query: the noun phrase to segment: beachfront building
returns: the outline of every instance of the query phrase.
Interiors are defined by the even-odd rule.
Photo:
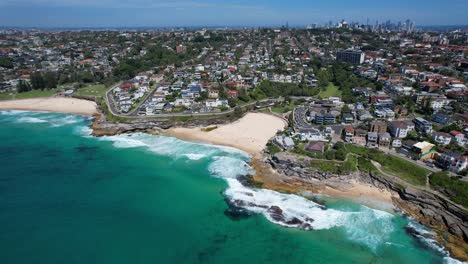
[[[289,150],[293,149],[295,145],[293,139],[287,136],[277,136],[274,138],[274,142],[285,150]]]

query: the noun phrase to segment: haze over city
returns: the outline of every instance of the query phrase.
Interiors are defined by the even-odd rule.
[[[280,1],[276,0],[270,1],[263,0],[257,1],[236,0],[232,1],[217,1],[211,0],[195,1],[179,0],[175,1],[149,0],[124,1],[118,0],[106,0],[100,1],[80,0],[0,0],[0,26],[41,27],[152,27],[175,26],[264,26],[281,25],[288,21],[291,26],[302,26],[313,23],[327,23],[331,20],[335,22],[342,19],[364,23],[369,19],[372,23],[376,21],[402,21],[410,17],[418,25],[463,25],[468,23],[465,0],[429,1],[420,0],[408,1],[401,0],[389,1],[372,1],[368,0],[358,1],[333,0],[323,1]]]

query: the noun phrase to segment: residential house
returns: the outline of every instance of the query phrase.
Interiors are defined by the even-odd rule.
[[[343,123],[350,124],[352,124],[354,122],[354,118],[352,114],[348,113],[345,113],[342,115],[342,119]]]
[[[458,145],[463,146],[465,145],[465,136],[462,132],[456,131],[451,131],[450,134],[457,143]]]
[[[390,144],[391,139],[391,135],[387,132],[383,132],[379,133],[379,138],[378,142],[379,146],[388,147]]]
[[[391,135],[396,138],[406,138],[409,131],[408,130],[408,126],[406,123],[399,121],[393,121],[395,122],[390,122],[389,130]]]
[[[236,90],[229,90],[228,93],[228,97],[230,98],[234,98],[232,99],[238,98],[238,91]]]
[[[375,132],[380,133],[387,132],[387,123],[385,122],[379,121],[375,121],[371,123],[371,132]]]
[[[432,133],[432,124],[428,121],[420,117],[418,117],[414,119],[413,122],[415,125],[416,131],[429,134]]]
[[[358,116],[359,120],[363,121],[368,120],[372,120],[373,118],[373,116],[368,112],[370,111],[365,110],[362,110],[358,111]]]
[[[318,124],[334,124],[336,123],[336,119],[335,116],[330,113],[324,113],[322,110],[320,113],[316,113],[315,118],[315,123]]]
[[[343,132],[344,136],[344,140],[347,142],[352,143],[354,139],[354,134],[355,132],[353,127],[349,125],[350,126],[345,126]]]
[[[378,147],[378,133],[376,132],[368,132],[367,135],[367,147],[374,147],[374,148]]]
[[[437,112],[437,113],[433,115],[432,120],[434,122],[444,126],[449,125],[451,122],[451,115],[449,115],[445,113],[441,112]]]
[[[212,99],[217,99],[219,96],[219,91],[215,89],[210,89],[208,93],[208,97]]]
[[[425,141],[423,142],[419,142],[414,145],[413,144],[412,151],[414,156],[419,159],[422,160],[434,159],[437,152],[434,149],[435,145]]]
[[[319,130],[315,129],[310,129],[309,131],[305,132],[299,134],[300,139],[303,141],[324,141],[326,140],[324,136]]]
[[[353,140],[353,143],[358,145],[362,145],[365,146],[366,144],[367,131],[361,129],[357,129],[356,128],[355,133]]]
[[[468,165],[468,156],[464,156],[452,153],[442,153],[437,159],[437,165],[442,168],[450,171],[455,173],[459,173],[462,171],[467,169]]]
[[[309,142],[306,148],[306,150],[311,151],[309,152],[323,153],[325,149],[325,143],[320,141],[313,141]]]
[[[437,144],[442,145],[449,145],[451,141],[452,138],[450,134],[441,132],[435,132],[432,134],[432,138]]]
[[[289,150],[294,148],[294,142],[291,137],[285,136],[276,136],[273,141],[285,150]]]
[[[402,140],[398,138],[394,138],[396,139],[393,139],[392,143],[392,147],[394,148],[398,148],[402,147]]]

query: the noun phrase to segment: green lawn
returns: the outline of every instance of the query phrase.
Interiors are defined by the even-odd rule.
[[[79,87],[75,93],[75,95],[79,96],[94,97],[99,97],[103,98],[108,89],[109,88],[104,85],[98,84],[100,85],[90,85],[80,88]]]
[[[290,111],[294,110],[295,106],[293,102],[290,102],[292,103],[276,106],[271,108],[271,110],[272,112],[281,114],[286,113]]]
[[[313,171],[317,171],[334,173],[339,174],[355,172],[357,169],[357,157],[353,155],[351,155],[346,162],[337,161],[319,160],[313,160],[311,161],[309,170]]]
[[[373,165],[371,168],[368,163],[366,165],[365,159],[370,159],[376,161],[382,165],[382,170],[387,173],[400,178],[412,184],[421,186],[425,184],[426,175],[428,175],[430,171],[418,165],[404,159],[391,155],[385,153],[379,150],[366,148],[365,147],[349,144],[347,144],[345,149],[350,152],[358,155],[364,158],[364,159],[360,159],[360,165],[366,170],[374,170]]]
[[[319,95],[320,98],[327,98],[335,96],[341,96],[341,92],[339,89],[339,87],[330,82],[326,88],[326,89],[320,92]]]
[[[440,172],[431,174],[430,179],[430,183],[433,188],[442,192],[449,196],[453,201],[466,207],[468,207],[468,182],[462,181],[456,177],[452,177],[446,172]]]
[[[50,97],[54,95],[61,90],[59,89],[52,89],[50,90],[35,90],[21,93],[11,92],[0,93],[0,100],[25,99],[31,98],[46,97]]]

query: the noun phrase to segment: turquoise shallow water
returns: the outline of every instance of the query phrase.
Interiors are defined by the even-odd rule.
[[[88,118],[64,114],[3,111],[0,115],[0,263],[444,263],[448,260],[442,252],[431,247],[427,242],[408,235],[405,230],[409,223],[408,219],[371,209],[342,200],[325,200],[328,210],[320,209],[317,204],[296,196],[280,194],[264,190],[251,190],[239,185],[234,176],[248,172],[246,153],[234,149],[185,142],[172,138],[139,134],[102,138],[89,137]],[[312,231],[283,227],[259,208],[245,208],[258,212],[250,217],[234,220],[224,213],[228,206],[224,198],[243,199],[252,203],[279,206],[290,216],[311,218]]]

